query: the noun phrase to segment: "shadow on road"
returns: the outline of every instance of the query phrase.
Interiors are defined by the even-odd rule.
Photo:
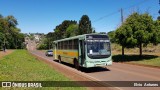
[[[110,71],[110,70],[104,67],[98,67],[86,68],[82,68],[84,67],[80,68],[83,69],[81,71],[86,73],[90,73],[99,72]]]
[[[148,60],[156,58],[160,57],[159,56],[153,55],[142,55],[141,57],[138,55],[123,55],[125,56],[119,55],[113,55],[112,58],[114,62],[123,62],[136,61]]]
[[[82,72],[89,73],[98,72],[111,71],[105,67],[96,67],[88,68],[80,67],[80,71]],[[72,68],[75,68],[73,64],[70,64],[65,62],[61,62],[62,64],[68,66]],[[53,60],[58,63],[59,63],[58,60]]]

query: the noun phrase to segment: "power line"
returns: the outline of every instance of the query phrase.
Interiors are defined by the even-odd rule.
[[[101,17],[93,21],[93,23],[97,22],[103,19],[113,15],[120,12],[122,10],[118,10],[116,11]],[[143,0],[143,1],[138,3],[125,8],[123,10],[129,9],[136,6],[140,5],[148,1],[149,0]],[[159,0],[159,1],[160,1],[160,0]]]
[[[140,5],[148,1],[149,0],[143,0],[143,1],[138,3],[125,8],[123,9],[129,9],[136,6]]]
[[[118,12],[120,12],[118,11],[120,10],[116,11],[106,15],[101,17],[96,20],[93,21],[93,23],[101,20],[105,18],[113,15],[117,13]]]

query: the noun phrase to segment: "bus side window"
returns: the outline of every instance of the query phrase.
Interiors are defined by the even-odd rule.
[[[69,41],[65,41],[67,42],[67,49],[69,49]]]
[[[58,49],[60,49],[60,42],[58,42]]]
[[[67,49],[67,41],[64,41],[64,49]]]
[[[57,42],[55,45],[56,48],[58,48]]]
[[[63,49],[65,49],[65,42],[63,41],[62,40],[63,44]]]
[[[63,40],[61,43],[61,49],[63,49]]]
[[[74,49],[78,49],[78,39],[74,39]]]
[[[72,45],[71,43],[71,49],[73,50],[74,49],[73,46],[74,42],[75,41],[71,40]]]
[[[72,49],[72,40],[69,40],[69,49]]]

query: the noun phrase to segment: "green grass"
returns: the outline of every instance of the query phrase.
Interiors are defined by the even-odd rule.
[[[69,81],[71,80],[67,78],[63,75],[56,71],[52,68],[43,62],[38,60],[30,54],[25,50],[16,50],[11,54],[6,56],[1,59],[0,60],[0,81]],[[83,90],[87,88],[77,87],[44,87],[42,88],[7,88],[10,89],[23,89],[21,90],[26,89],[38,89],[55,90],[76,90],[74,89]],[[5,88],[0,88],[1,89],[7,89]]]
[[[145,59],[141,61],[133,61],[130,63],[140,64],[152,66],[156,66],[160,67],[160,57],[158,58],[156,58],[148,60]]]
[[[143,53],[159,53],[160,51],[160,44],[156,45],[157,46],[150,44],[148,44],[147,47],[143,47],[142,50]],[[122,46],[120,46],[120,45],[115,43],[111,43],[112,52],[115,53],[122,53]],[[125,53],[125,54],[130,53],[135,53],[139,54],[139,48],[137,47],[133,48],[126,48],[124,49]]]
[[[112,53],[113,57],[112,58],[114,62],[124,62],[137,64],[146,65],[160,67],[160,44],[156,45],[158,46],[151,45],[153,44],[148,44],[148,46],[147,47],[143,47],[142,51],[143,55],[142,57],[139,57],[139,48],[135,47],[136,48],[125,48],[124,52],[125,54],[123,58],[121,54],[122,52],[121,48],[123,48],[119,45],[114,43],[111,44],[112,48]]]
[[[145,65],[156,66],[160,67],[160,57],[155,55],[144,55],[141,57],[138,56],[140,55],[124,55],[124,57],[121,56],[123,55],[113,55],[112,59],[113,59],[114,62],[127,62],[137,64]]]

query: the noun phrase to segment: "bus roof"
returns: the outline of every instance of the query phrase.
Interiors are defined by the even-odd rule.
[[[68,40],[76,39],[85,37],[87,35],[106,35],[108,34],[103,34],[94,33],[90,34],[86,34],[75,36],[67,38],[54,41],[55,43],[58,42]]]

